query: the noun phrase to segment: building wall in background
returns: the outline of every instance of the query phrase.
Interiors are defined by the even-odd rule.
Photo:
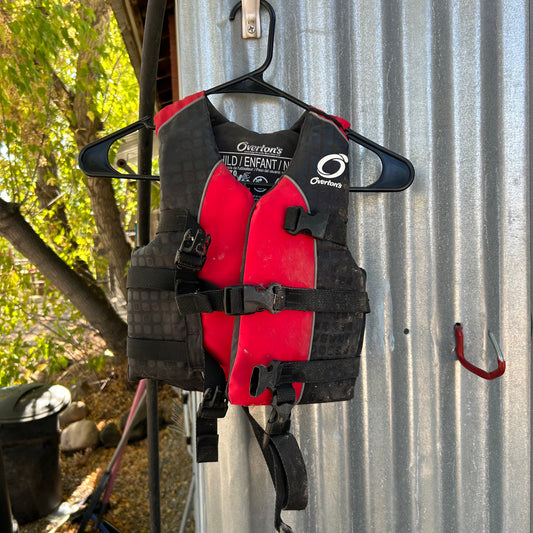
[[[351,194],[349,246],[357,262],[367,271],[372,313],[368,316],[361,371],[352,402],[296,408],[293,425],[309,470],[309,505],[306,511],[283,514],[296,533],[521,532],[530,531],[531,494],[530,471],[530,371],[531,335],[530,290],[529,89],[529,2],[525,0],[479,2],[448,0],[305,0],[270,0],[278,17],[273,61],[264,79],[310,104],[349,120],[357,132],[411,159],[417,179],[405,193]],[[197,468],[196,530],[205,533],[272,532],[274,492],[259,449],[239,408],[231,408],[221,427],[220,462]],[[259,66],[264,60],[266,41],[243,41],[240,37],[240,14],[232,24],[227,18],[235,0],[176,0],[181,82],[183,96],[221,83]],[[242,125],[262,131],[272,131],[292,125],[302,111],[285,101],[259,96],[227,95],[211,99],[224,114]],[[468,372],[456,361],[453,325],[463,322],[466,356],[484,369],[496,368],[496,356],[486,333],[493,331],[508,362],[505,376],[490,383]],[[380,170],[374,156],[352,145],[352,185],[370,183]],[[267,15],[262,11],[265,36]]]

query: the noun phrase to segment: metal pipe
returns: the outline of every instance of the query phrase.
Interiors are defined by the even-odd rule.
[[[166,0],[149,0],[147,7],[142,52],[139,101],[139,118],[153,115],[155,108],[157,71],[162,30],[166,5]],[[150,238],[150,218],[151,186],[150,182],[139,181],[137,197],[138,203],[137,211],[138,217],[138,246],[148,245]],[[152,130],[145,128],[139,132],[139,174],[151,174],[153,134]]]
[[[150,533],[161,533],[161,528],[160,490],[159,473],[159,427],[158,404],[158,382],[154,380],[147,380],[147,424],[148,446],[148,483],[150,507]]]
[[[157,70],[162,30],[167,0],[148,0],[144,32],[141,62],[139,105],[139,118],[154,114],[155,106]],[[160,533],[161,528],[159,466],[158,399],[157,393],[158,387],[156,381],[147,380],[147,423],[149,464],[148,465],[148,480],[150,507],[150,533]],[[151,186],[150,181],[138,181],[137,200],[138,204],[137,211],[138,228],[137,235],[137,245],[142,246],[148,244],[150,237],[150,220]],[[153,133],[145,128],[139,133],[139,174],[151,174]]]
[[[187,500],[184,510],[180,527],[179,533],[185,533],[188,520],[194,496],[195,488],[195,476],[193,475],[190,483]]]

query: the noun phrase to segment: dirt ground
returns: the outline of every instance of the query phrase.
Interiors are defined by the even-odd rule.
[[[168,411],[172,407],[174,420],[160,431],[160,480],[162,533],[176,533],[180,528],[192,477],[192,461],[187,449],[182,419],[181,399],[171,387],[161,386],[158,395],[160,408]],[[103,517],[122,533],[146,533],[150,532],[149,519],[147,439],[127,445],[110,499],[110,508]],[[79,370],[76,377],[76,388],[82,391],[79,398],[85,402],[89,409],[89,418],[95,421],[100,430],[108,421],[119,423],[122,416],[129,411],[135,392],[134,386],[127,384],[125,379],[115,375],[112,369],[107,368],[98,373]],[[98,448],[68,455],[61,452],[60,458],[62,475],[63,501],[75,505],[92,493],[114,452],[114,448]],[[76,533],[79,525],[68,522],[58,527],[58,518],[51,522],[49,516],[38,521],[20,526],[20,533]],[[193,509],[191,509],[185,530],[189,533],[194,531]],[[71,388],[73,375],[66,375],[59,383]],[[92,524],[85,531],[91,533],[97,531]]]

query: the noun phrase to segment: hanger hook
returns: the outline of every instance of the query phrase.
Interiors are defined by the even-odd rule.
[[[489,380],[497,378],[503,375],[505,371],[506,365],[502,352],[493,334],[489,330],[488,334],[492,344],[496,352],[498,361],[498,368],[490,372],[485,371],[467,361],[464,355],[463,340],[463,329],[461,323],[456,323],[454,327],[454,331],[456,339],[456,350],[457,356],[461,364],[467,369],[480,377]]]
[[[257,69],[250,73],[250,75],[262,79],[262,73],[267,69],[271,62],[273,57],[274,38],[276,17],[273,7],[265,0],[260,0],[260,4],[269,12],[269,23],[267,47],[267,56],[265,62]],[[242,3],[240,0],[232,9],[228,20],[233,21],[238,11],[242,7]]]

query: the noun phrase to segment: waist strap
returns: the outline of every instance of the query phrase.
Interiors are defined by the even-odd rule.
[[[203,313],[210,313],[216,311],[222,311],[229,315],[244,315],[266,310],[275,313],[285,310],[351,313],[355,312],[366,313],[370,311],[367,292],[352,290],[316,289],[285,287],[276,283],[271,284],[267,287],[251,285],[237,285],[220,289],[192,292],[185,292],[181,290],[178,281],[176,299],[180,314]]]
[[[175,283],[176,271],[175,269],[152,267],[131,266],[128,271],[127,280],[127,289],[145,289],[165,291],[173,291]]]

